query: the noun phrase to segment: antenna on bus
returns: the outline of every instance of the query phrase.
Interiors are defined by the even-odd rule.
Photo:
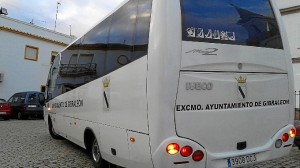
[[[56,13],[55,26],[54,31],[56,31],[56,28],[57,18],[59,6],[60,5],[62,4],[59,2],[57,2],[57,8]]]

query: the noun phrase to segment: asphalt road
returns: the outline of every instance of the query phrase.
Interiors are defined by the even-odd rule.
[[[0,120],[0,168],[93,168],[92,162],[85,150],[66,140],[55,140],[50,137],[46,126],[43,120],[28,119],[30,120],[10,120],[8,121]],[[294,148],[289,156],[275,160],[261,163],[256,165],[249,166],[246,168],[300,168],[300,151],[298,148]]]

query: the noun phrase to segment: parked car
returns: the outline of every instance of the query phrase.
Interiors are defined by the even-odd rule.
[[[11,110],[10,106],[5,99],[0,99],[0,117],[4,119],[5,120],[9,120],[11,116]]]
[[[38,117],[43,118],[43,108],[45,100],[44,95],[42,92],[37,92],[31,91],[29,92],[25,92],[15,93],[8,101],[9,105],[10,104],[13,117],[15,117],[19,119],[27,119],[29,116],[34,117]]]
[[[295,122],[296,132],[296,136],[294,142],[294,143],[299,149],[300,151],[300,122],[298,121],[299,122]]]

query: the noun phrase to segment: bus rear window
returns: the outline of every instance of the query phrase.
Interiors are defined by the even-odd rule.
[[[253,46],[279,49],[283,49],[283,47],[278,25],[269,0],[210,0],[181,0],[182,20],[182,36],[183,41],[190,41],[229,44]]]

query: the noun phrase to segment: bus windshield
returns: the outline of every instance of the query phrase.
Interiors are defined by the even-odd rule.
[[[269,0],[253,0],[249,1],[241,0],[211,0],[207,1],[181,0],[182,20],[182,37],[183,41],[190,41],[216,43],[242,45],[280,49],[283,49],[279,28]]]

